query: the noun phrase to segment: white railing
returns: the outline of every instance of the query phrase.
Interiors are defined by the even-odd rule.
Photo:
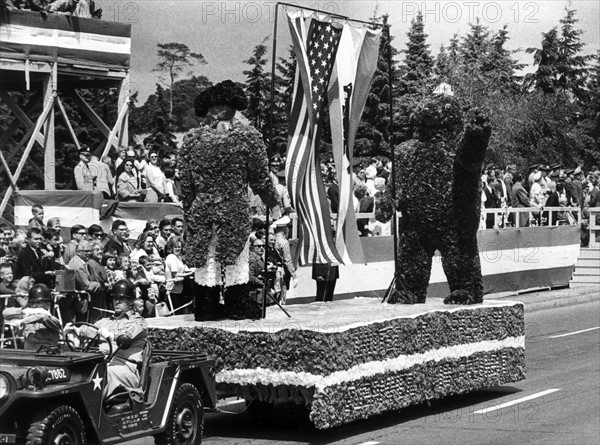
[[[482,219],[486,219],[487,214],[495,214],[494,228],[507,228],[511,227],[520,228],[520,220],[519,216],[523,213],[528,213],[529,226],[538,226],[542,217],[548,219],[540,225],[548,226],[569,225],[579,225],[581,221],[581,209],[578,207],[557,207],[553,207],[503,208],[498,208],[482,209]],[[560,213],[565,218],[556,218]],[[513,215],[511,219],[508,215]]]
[[[488,214],[495,214],[495,219],[494,229],[511,228],[520,228],[520,220],[519,215],[523,213],[527,213],[529,218],[529,226],[537,226],[539,220],[543,217],[548,219],[542,222],[542,226],[576,225],[580,225],[581,221],[581,209],[578,207],[546,207],[512,208],[504,209],[500,208],[486,209],[482,209],[481,215],[484,221]],[[298,234],[298,221],[296,212],[289,215],[292,222],[292,230],[289,238],[297,238]],[[369,213],[359,213],[355,215],[357,219],[369,219],[370,224],[376,221],[374,212]],[[590,217],[590,227],[593,239],[593,229],[600,231],[600,225],[595,224],[595,218]],[[600,214],[600,208],[590,209],[590,213]],[[338,214],[332,213],[331,216],[332,220],[336,220]],[[401,218],[401,213],[397,211],[397,218]],[[564,218],[556,218],[559,214],[564,215]],[[593,218],[594,225],[592,229],[592,220]],[[508,217],[512,214],[512,218]]]
[[[600,224],[597,223],[600,221],[600,207],[593,207],[589,209],[589,218],[588,227],[590,231],[590,238],[589,247],[600,247],[600,242],[596,242],[596,234],[600,235]]]

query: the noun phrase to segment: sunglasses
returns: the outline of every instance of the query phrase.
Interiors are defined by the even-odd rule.
[[[103,237],[104,235],[104,233],[103,233],[99,232],[101,233],[95,233],[91,235],[94,237]]]

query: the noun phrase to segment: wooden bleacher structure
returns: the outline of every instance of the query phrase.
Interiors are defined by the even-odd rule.
[[[0,136],[0,171],[5,169],[10,185],[4,192],[0,206],[0,217],[5,212],[14,191],[18,190],[18,179],[34,148],[40,147],[44,153],[44,166],[33,166],[43,178],[45,191],[55,190],[55,112],[62,116],[76,146],[80,145],[69,119],[61,97],[69,97],[100,132],[105,140],[104,146],[97,149],[96,154],[105,156],[111,148],[127,145],[128,137],[128,107],[130,92],[130,69],[131,25],[113,22],[55,14],[44,16],[37,12],[0,10],[0,99],[11,111],[12,119]],[[111,129],[83,98],[77,90],[117,88],[118,92],[118,119]],[[14,92],[34,92],[33,96],[23,105],[18,104],[14,97]],[[9,161],[20,155],[20,160],[14,172],[9,167]],[[21,128],[25,129],[23,137],[15,137]]]

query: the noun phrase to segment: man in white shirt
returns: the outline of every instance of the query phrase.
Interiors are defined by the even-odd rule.
[[[148,190],[146,197],[146,202],[159,202],[163,200],[166,192],[166,179],[164,174],[158,163],[158,151],[152,150],[149,155],[150,163],[146,168],[145,172]]]

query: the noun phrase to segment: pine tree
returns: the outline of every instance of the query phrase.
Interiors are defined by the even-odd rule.
[[[175,137],[170,128],[170,121],[169,112],[171,101],[167,103],[165,91],[161,85],[157,84],[154,114],[152,118],[152,130],[150,135],[146,137],[143,141],[145,148],[158,150],[161,158],[175,152],[177,148]]]
[[[243,62],[250,65],[250,69],[242,72],[246,75],[246,93],[248,97],[248,107],[243,113],[257,129],[265,134],[269,120],[269,114],[271,78],[271,73],[265,72],[264,68],[267,62],[265,56],[267,52],[267,47],[265,44],[267,37],[255,47],[251,57]]]
[[[426,42],[427,34],[425,34],[423,18],[420,10],[417,17],[412,20],[410,29],[407,34],[408,40],[407,45],[407,49],[402,51],[405,55],[405,59],[403,65],[404,69],[404,73],[400,82],[399,94],[404,95],[422,94],[430,84],[434,66],[434,62],[430,52],[429,46]]]
[[[581,29],[575,29],[575,26],[578,21],[575,17],[575,10],[565,8],[565,17],[560,20],[561,28],[561,35],[559,49],[560,58],[558,68],[558,72],[557,87],[563,91],[570,91],[579,98],[582,98],[584,93],[585,77],[588,70],[587,65],[593,56],[580,55],[585,46],[581,39],[583,32]]]
[[[584,98],[586,73],[588,69],[587,64],[592,60],[593,56],[580,54],[585,45],[581,40],[582,30],[574,28],[578,21],[575,17],[575,10],[565,8],[565,16],[560,21],[560,32],[556,27],[547,32],[542,34],[542,43],[541,48],[528,48],[526,52],[533,53],[534,63],[538,68],[536,72],[526,76],[526,83],[528,87],[537,89],[545,93],[552,93],[561,92],[569,95],[573,95],[580,100]]]

